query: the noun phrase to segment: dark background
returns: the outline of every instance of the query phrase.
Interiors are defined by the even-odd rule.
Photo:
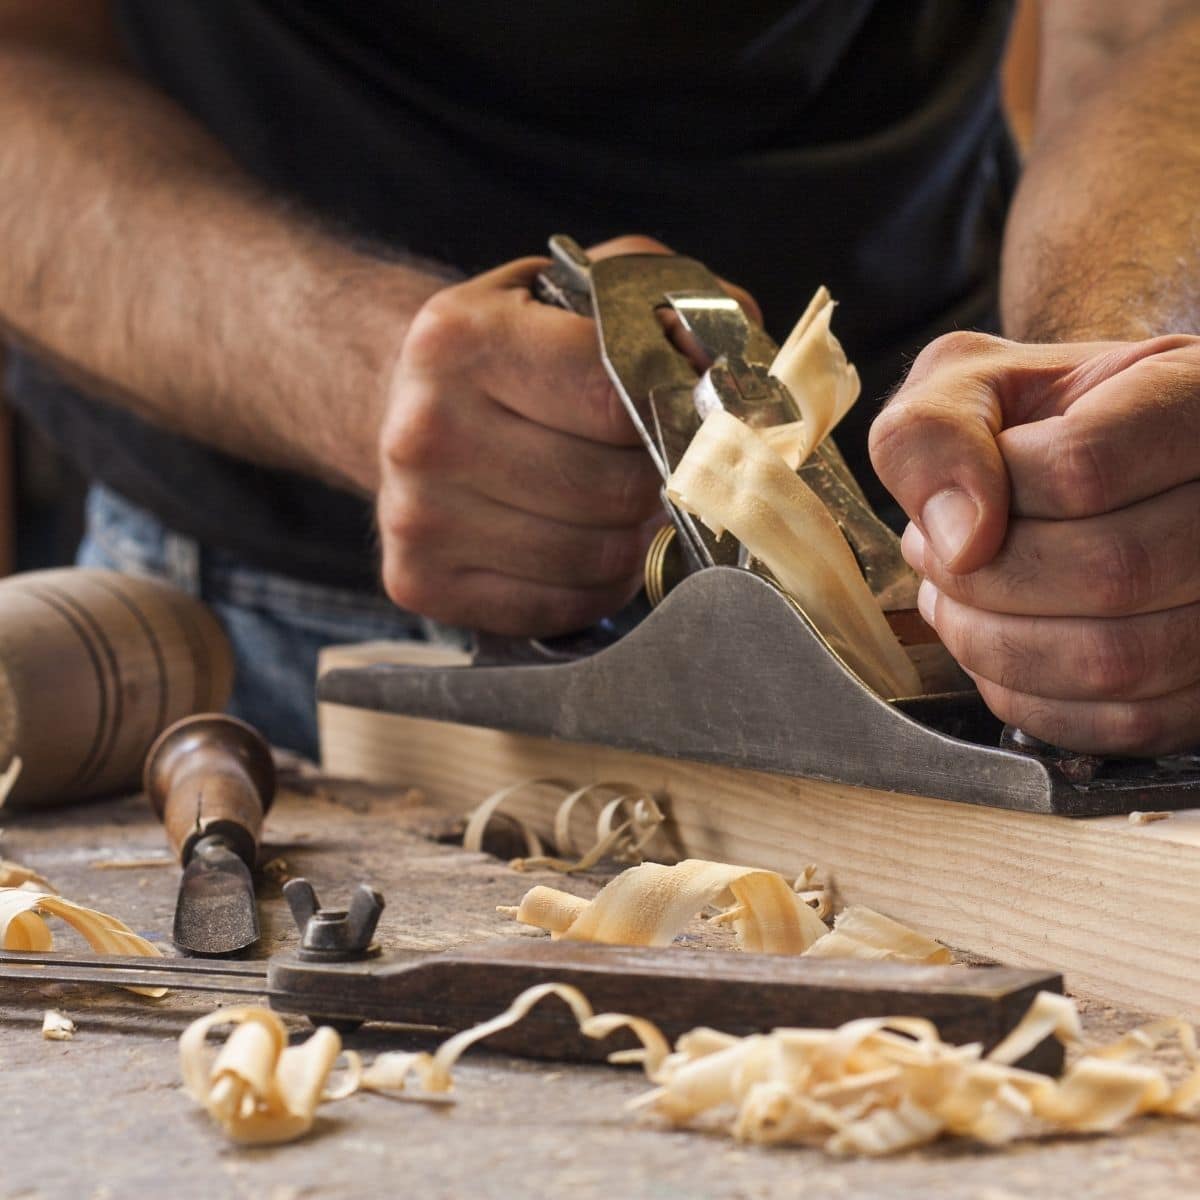
[[[3,346],[0,342],[0,575],[72,562],[82,529],[82,505],[87,485],[76,470],[30,426],[10,411],[3,399]],[[1026,145],[1031,128],[1037,69],[1037,0],[1020,0],[1005,70],[1005,94],[1010,120],[1020,145]]]

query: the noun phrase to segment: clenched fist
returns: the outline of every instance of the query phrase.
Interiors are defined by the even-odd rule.
[[[1200,338],[1175,334],[1135,343],[1025,345],[965,332],[935,340],[917,360],[908,379],[872,427],[870,445],[875,470],[912,519],[902,541],[906,559],[924,578],[919,607],[998,717],[1048,742],[1096,754],[1161,754],[1200,745]]]
[[[578,629],[618,610],[640,587],[644,554],[655,531],[665,520],[658,496],[661,481],[603,368],[593,321],[537,302],[529,290],[547,260],[527,258],[437,293],[421,308],[408,332],[393,377],[381,438],[382,467],[378,506],[385,589],[395,603],[438,620],[494,633],[543,636]],[[670,253],[659,242],[628,236],[591,249],[592,258],[634,253]],[[745,292],[730,288],[748,310],[758,312]]]

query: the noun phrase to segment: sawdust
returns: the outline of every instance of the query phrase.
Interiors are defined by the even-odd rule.
[[[73,1039],[77,1027],[74,1021],[57,1010],[50,1009],[45,1012],[41,1031],[43,1039],[55,1041],[64,1041]]]

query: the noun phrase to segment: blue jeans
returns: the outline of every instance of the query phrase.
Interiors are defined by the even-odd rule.
[[[272,744],[317,757],[316,711],[314,690],[318,650],[327,645],[380,639],[434,641],[466,645],[466,635],[392,606],[383,596],[304,582],[249,566],[232,555],[167,529],[151,514],[98,484],[88,494],[85,535],[77,554],[77,563],[163,580],[203,600],[219,617],[233,645],[238,670],[229,711],[255,725]]]

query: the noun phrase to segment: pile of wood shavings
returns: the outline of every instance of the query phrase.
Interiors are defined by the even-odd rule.
[[[497,790],[469,813],[462,841],[463,848],[476,854],[483,851],[484,838],[492,825],[500,819],[514,825],[527,847],[527,856],[510,860],[511,868],[522,871],[542,869],[567,874],[591,869],[606,858],[621,862],[641,863],[644,850],[666,818],[656,798],[637,785],[605,781],[579,786],[556,779],[537,778],[522,780]],[[537,833],[526,822],[506,811],[504,807],[525,793],[540,789],[563,792],[563,797],[556,809],[553,825],[556,855],[549,855]],[[590,845],[577,847],[571,829],[573,818],[584,809],[583,801],[601,801]]]
[[[500,1015],[452,1037],[432,1053],[385,1053],[364,1069],[357,1055],[348,1051],[348,1079],[334,1091],[327,1088],[341,1045],[334,1030],[321,1028],[303,1045],[288,1048],[280,1019],[266,1009],[221,1009],[191,1025],[180,1042],[186,1086],[235,1142],[256,1144],[292,1140],[310,1130],[320,1101],[345,1098],[359,1090],[401,1092],[415,1079],[417,1100],[445,1102],[453,1090],[452,1067],[471,1045],[521,1020],[539,1002],[554,995],[569,1006],[584,1036],[602,1039],[620,1029],[632,1029],[642,1048],[610,1054],[610,1062],[639,1063],[656,1088],[629,1104],[678,1128],[719,1119],[736,1140],[750,1143],[815,1145],[834,1155],[886,1155],[954,1136],[993,1145],[1046,1134],[1106,1132],[1141,1114],[1194,1116],[1200,1104],[1200,1073],[1194,1029],[1183,1021],[1157,1021],[1080,1057],[1060,1080],[1011,1066],[1050,1035],[1069,1045],[1080,1040],[1079,1018],[1073,1000],[1041,992],[1018,1026],[986,1056],[979,1044],[955,1046],[941,1040],[933,1023],[913,1016],[854,1020],[834,1029],[781,1029],[741,1038],[703,1027],[682,1035],[672,1048],[653,1022],[624,1013],[594,1013],[584,994],[571,985],[547,983],[526,990]],[[1160,1069],[1139,1060],[1174,1038],[1192,1067],[1187,1079],[1174,1088]],[[212,1027],[231,1021],[239,1026],[209,1067],[203,1040]]]

